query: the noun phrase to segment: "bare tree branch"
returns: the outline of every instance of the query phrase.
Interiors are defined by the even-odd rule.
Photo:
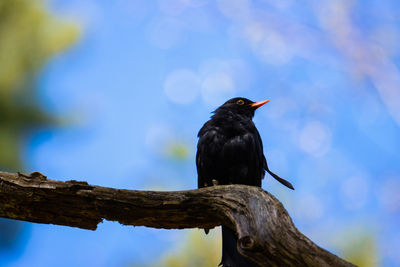
[[[209,187],[196,190],[163,192],[126,190],[109,188],[89,185],[85,182],[71,181],[64,182],[47,179],[43,174],[36,172],[28,174],[0,172],[0,217],[15,219],[40,223],[55,224],[94,230],[103,219],[120,222],[125,225],[142,226],[171,229],[194,228],[212,228],[219,225],[225,225],[237,231],[238,235],[238,249],[240,253],[262,266],[355,266],[319,247],[297,230],[284,207],[275,197],[258,187],[235,185]]]

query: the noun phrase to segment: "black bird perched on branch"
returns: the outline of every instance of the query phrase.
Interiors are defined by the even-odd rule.
[[[294,189],[291,183],[281,178],[269,170],[266,160],[263,153],[263,147],[261,137],[252,120],[256,109],[270,101],[254,102],[248,99],[239,97],[231,99],[215,110],[210,120],[206,122],[200,130],[198,134],[199,139],[197,147],[196,161],[198,176],[198,188],[215,185],[241,184],[261,187],[261,180],[264,178],[265,170],[278,181],[291,189]],[[231,267],[258,266],[242,256],[237,250],[237,239],[236,232],[222,225],[222,258],[221,265]]]

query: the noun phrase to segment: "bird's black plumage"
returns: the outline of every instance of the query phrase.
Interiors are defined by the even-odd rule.
[[[263,147],[261,137],[252,120],[256,109],[268,101],[256,102],[241,97],[231,99],[215,110],[210,120],[206,122],[200,130],[198,134],[199,139],[197,148],[196,161],[198,176],[198,187],[200,188],[217,184],[225,185],[228,184],[241,184],[261,187],[261,181],[265,174],[265,170],[281,183],[292,189],[294,188],[290,183],[270,171],[263,153]],[[223,226],[223,252],[221,265],[226,266],[257,266],[240,255],[236,248],[237,237],[234,231]]]

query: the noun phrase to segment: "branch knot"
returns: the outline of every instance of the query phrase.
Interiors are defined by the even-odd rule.
[[[242,248],[244,250],[250,250],[254,249],[255,243],[254,239],[249,236],[244,236],[238,240],[241,249]]]

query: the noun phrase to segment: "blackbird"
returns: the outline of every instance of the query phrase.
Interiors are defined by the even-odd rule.
[[[240,184],[261,187],[261,180],[264,178],[265,170],[273,177],[281,183],[289,188],[294,190],[292,184],[269,170],[263,151],[263,147],[261,137],[252,120],[256,109],[269,102],[269,100],[254,102],[248,99],[241,97],[236,97],[229,100],[215,110],[210,120],[205,123],[198,133],[199,140],[197,146],[196,163],[198,175],[198,187],[200,188],[215,185]],[[220,265],[232,267],[241,266],[258,266],[243,257],[237,250],[237,237],[235,232],[227,227],[222,226],[222,259]]]

